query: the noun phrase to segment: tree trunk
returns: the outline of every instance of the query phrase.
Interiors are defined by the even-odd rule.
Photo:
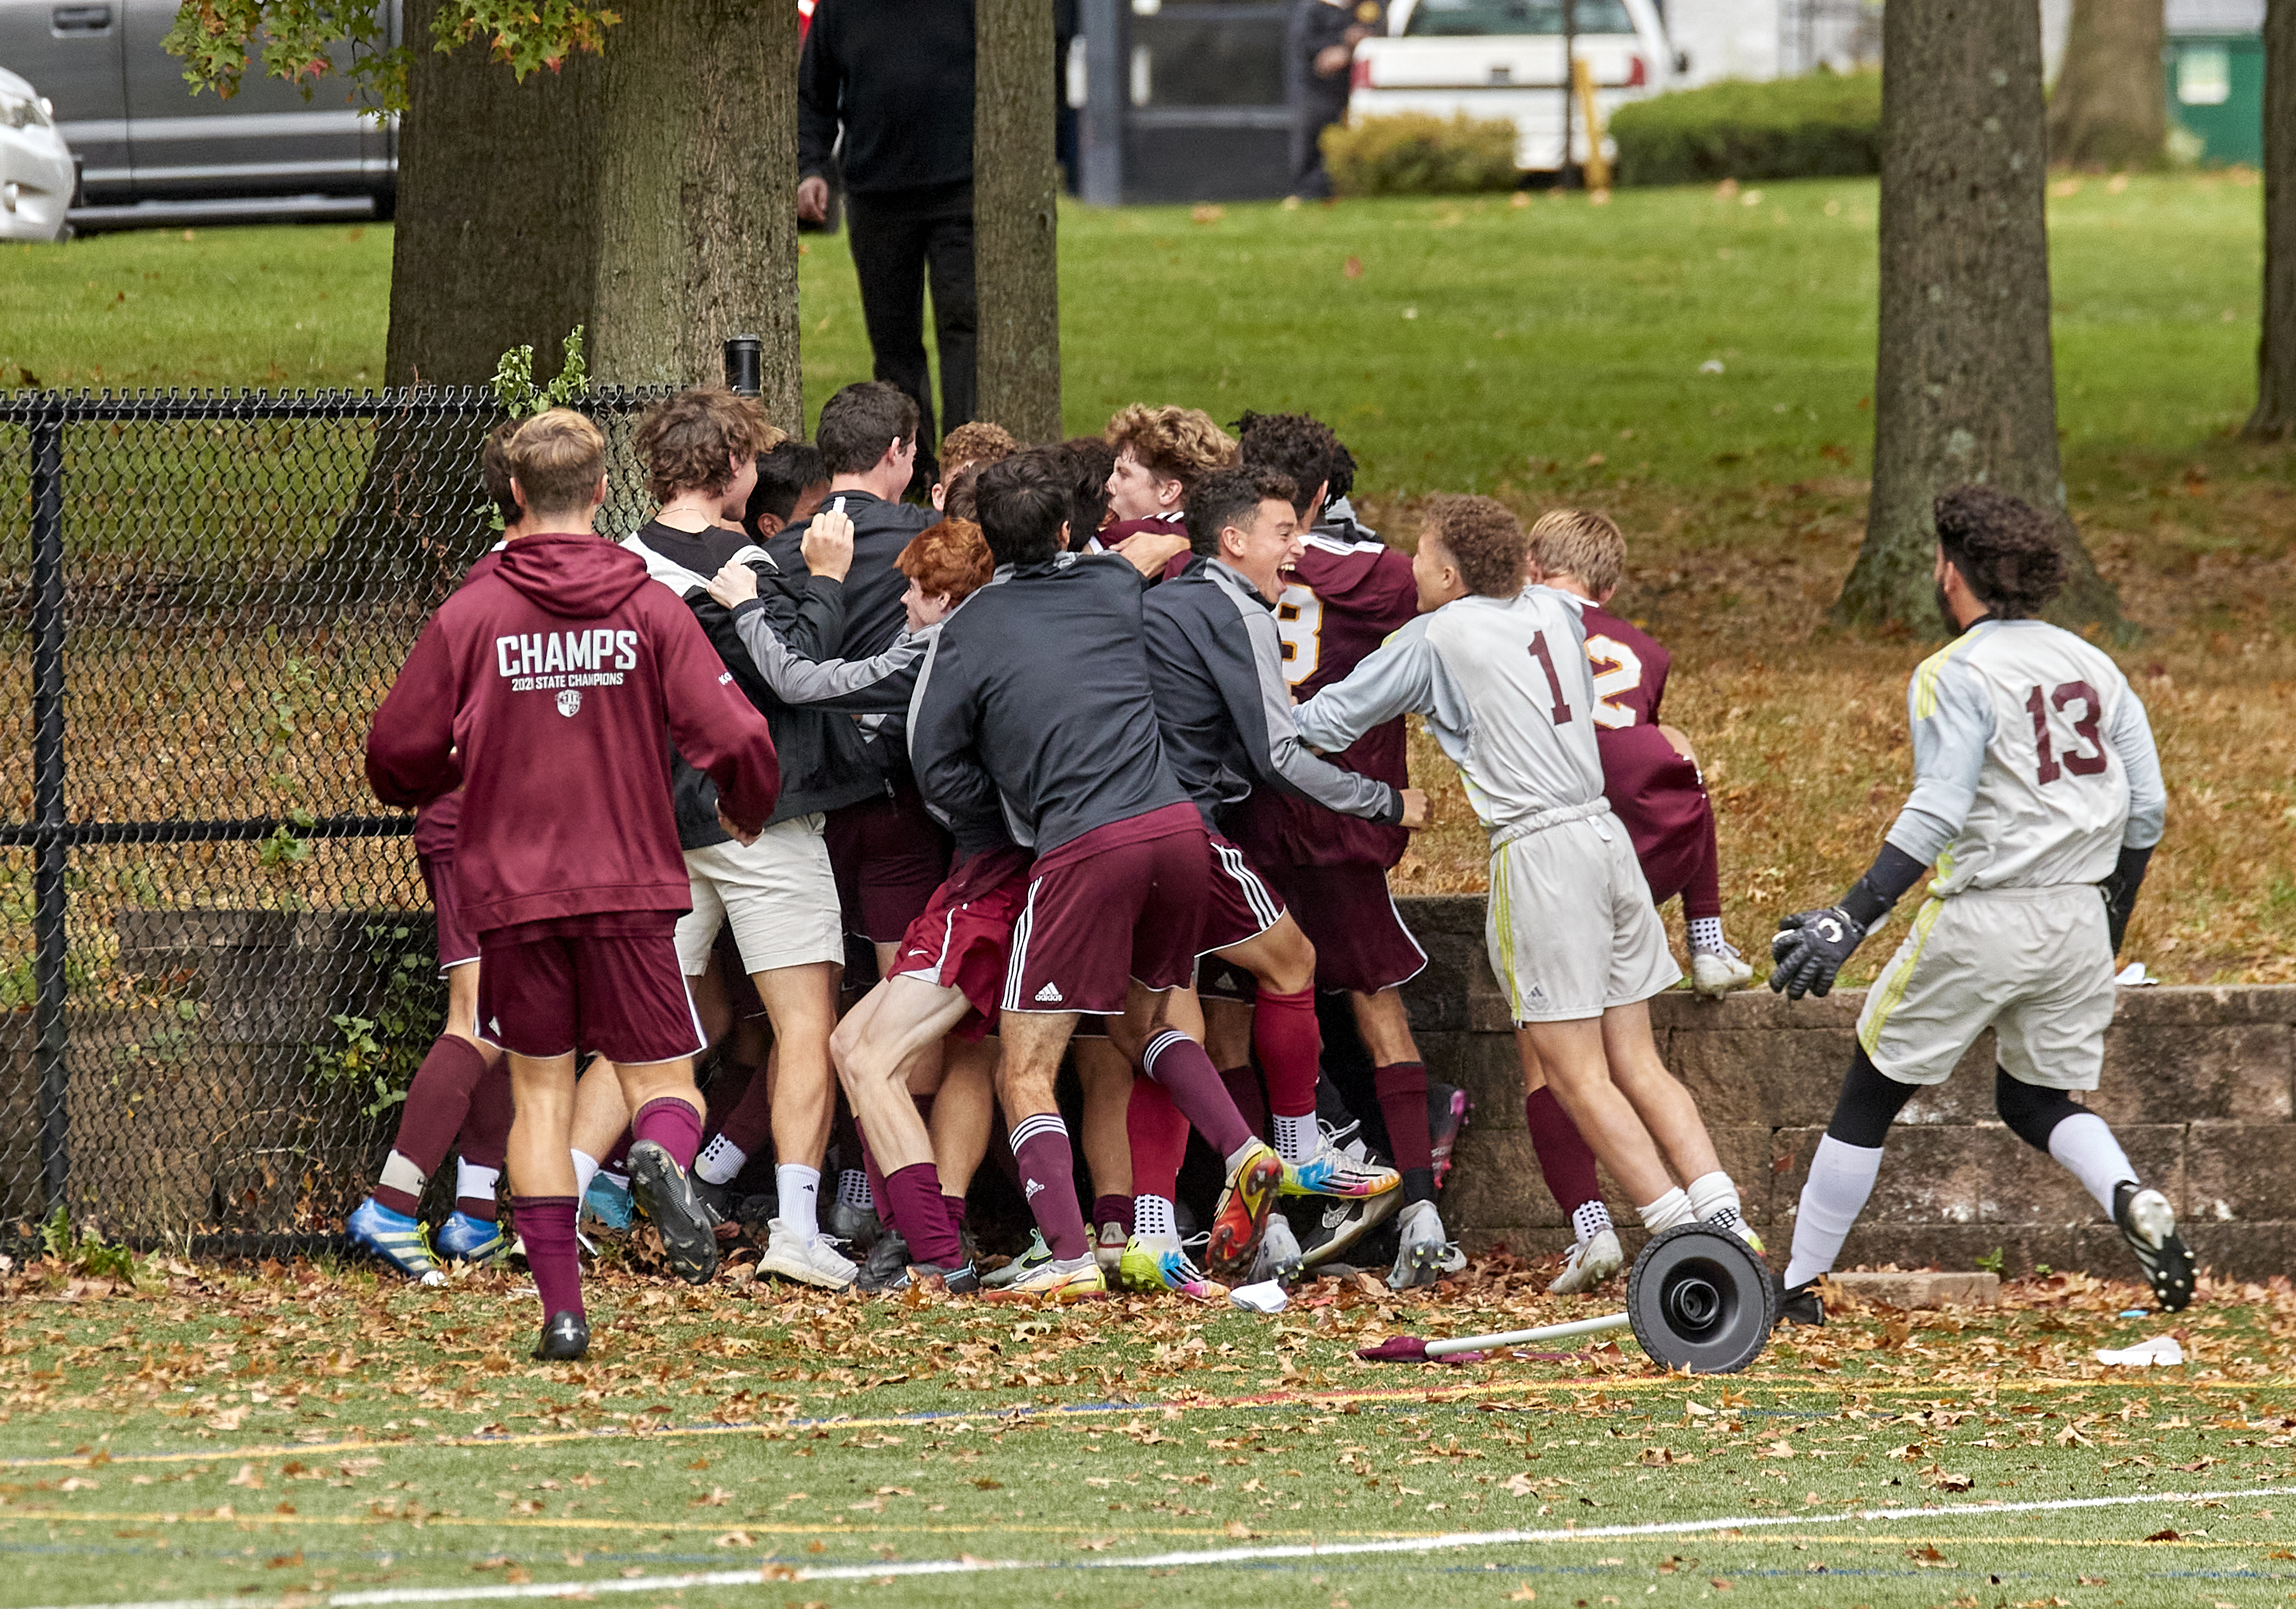
[[[1055,50],[1052,0],[975,0],[976,69],[974,164],[975,254],[979,320],[979,417],[1002,424],[1023,442],[1054,441],[1062,436],[1057,266],[1057,173],[1055,159]]]
[[[802,430],[796,306],[796,9],[785,0],[681,0],[681,4],[631,6],[609,37],[603,71],[609,87],[598,127],[600,162],[593,372],[604,383],[686,386],[722,378],[722,342],[734,333],[757,333],[765,342],[764,397],[777,424]]]
[[[2165,145],[2167,116],[2162,61],[2164,22],[2162,0],[2073,0],[2062,63],[2047,113],[2048,150],[2052,161],[2113,168],[2143,167],[2159,161]]]
[[[2252,437],[2278,441],[2296,436],[2296,0],[2270,0],[2265,25],[2265,278],[2259,356],[2259,396],[2245,432]]]
[[[1835,610],[1843,619],[1938,630],[1931,576],[1934,497],[1952,486],[1979,481],[2059,511],[2065,503],[2055,427],[2045,193],[2042,66],[2038,7],[2020,4],[1970,5],[1964,0],[1894,0],[1885,9],[1874,470],[1865,541]],[[2051,617],[2121,629],[2119,606],[2068,519],[2062,533],[2074,576]]]

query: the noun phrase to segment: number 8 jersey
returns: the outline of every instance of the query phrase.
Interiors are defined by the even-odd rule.
[[[2039,620],[1984,620],[1921,664],[1907,691],[1916,782],[1888,841],[1937,870],[1930,892],[1945,896],[1968,888],[2031,887],[2101,882],[2112,872],[2120,848],[2150,846],[2161,837],[2167,797],[2144,705],[2109,656],[2078,636]]]

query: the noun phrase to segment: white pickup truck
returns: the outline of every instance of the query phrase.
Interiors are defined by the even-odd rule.
[[[1358,44],[1352,61],[1350,117],[1413,111],[1513,121],[1517,130],[1517,166],[1529,171],[1557,171],[1562,165],[1564,61],[1563,0],[1391,0],[1385,32]],[[1670,86],[1679,66],[1652,0],[1574,0],[1575,50],[1588,65],[1604,127],[1618,106]],[[1582,164],[1589,154],[1583,115],[1573,106],[1570,161]]]

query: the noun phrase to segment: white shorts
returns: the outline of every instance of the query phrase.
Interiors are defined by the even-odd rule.
[[[734,841],[685,851],[692,908],[676,924],[676,941],[681,967],[689,977],[704,973],[719,928],[730,923],[745,971],[752,975],[793,966],[825,962],[843,963],[846,952],[838,893],[824,837],[824,816],[816,813],[791,818],[769,827],[748,847]]]
[[[1508,998],[1511,1017],[1517,1025],[1595,1018],[1610,1009],[1646,1000],[1678,983],[1682,976],[1669,948],[1625,826],[1605,812],[1541,828],[1495,845],[1491,855],[1487,935],[1491,968]]]
[[[1985,1028],[1996,1029],[2000,1066],[2023,1083],[2051,1089],[2092,1090],[2098,1087],[2105,1034],[2116,1005],[2113,961],[2103,900],[2094,885],[1968,891],[1922,903],[1909,932],[1869,992],[1858,1024],[1858,1041],[1878,1070],[1898,1082],[1916,1085],[1940,1084]]]

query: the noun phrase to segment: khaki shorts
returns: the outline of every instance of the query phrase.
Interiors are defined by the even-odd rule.
[[[1859,1041],[1878,1070],[1898,1082],[1919,1085],[1942,1083],[1968,1049],[1988,1026],[1997,1032],[1999,1065],[2020,1082],[2047,1089],[2093,1090],[2098,1086],[2105,1036],[2115,1006],[2114,968],[2103,903],[2095,886],[2079,885],[1972,891],[1923,902],[1908,933],[1867,995],[1858,1025]]]
[[[845,961],[845,946],[837,888],[824,836],[824,817],[816,813],[788,819],[767,828],[750,846],[733,841],[686,851],[692,910],[677,922],[676,939],[680,965],[689,977],[704,972],[720,925],[730,925],[746,971],[751,975],[798,965]]]
[[[1674,985],[1683,976],[1669,950],[1627,830],[1614,816],[1599,813],[1541,828],[1493,847],[1486,938],[1493,971],[1507,996],[1511,1017],[1517,1024],[1578,1020],[1599,1017],[1607,1009],[1644,1001]]]

